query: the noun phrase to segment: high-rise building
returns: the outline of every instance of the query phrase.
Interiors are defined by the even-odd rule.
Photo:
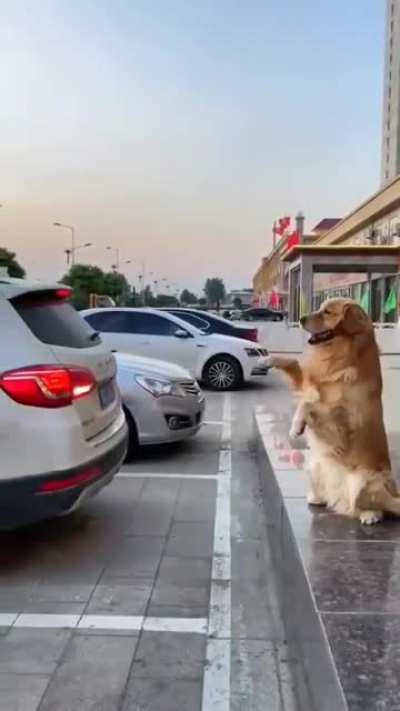
[[[386,30],[385,53],[383,121],[382,134],[381,177],[382,186],[386,184],[400,174],[400,0],[387,0],[386,15]]]

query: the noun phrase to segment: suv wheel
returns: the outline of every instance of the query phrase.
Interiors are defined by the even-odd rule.
[[[232,357],[225,355],[216,356],[209,361],[204,368],[203,377],[205,384],[213,390],[225,391],[237,388],[241,385],[243,378],[240,364]]]
[[[129,462],[133,460],[136,456],[138,452],[139,446],[139,442],[138,437],[137,428],[132,416],[129,411],[126,407],[123,407],[128,427],[129,436],[128,443],[128,447],[125,461]]]

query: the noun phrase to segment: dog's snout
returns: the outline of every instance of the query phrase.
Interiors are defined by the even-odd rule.
[[[300,318],[300,322],[302,326],[304,326],[306,322],[308,317],[307,316],[303,316]]]

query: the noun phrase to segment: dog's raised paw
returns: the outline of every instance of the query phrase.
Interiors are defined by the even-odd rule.
[[[364,525],[372,525],[381,521],[383,517],[383,513],[380,511],[369,510],[365,510],[360,513],[360,522]]]

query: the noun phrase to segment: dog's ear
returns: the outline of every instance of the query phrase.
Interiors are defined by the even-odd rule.
[[[342,321],[343,328],[347,334],[354,335],[370,331],[373,327],[372,321],[365,311],[356,303],[349,303],[344,306]]]

